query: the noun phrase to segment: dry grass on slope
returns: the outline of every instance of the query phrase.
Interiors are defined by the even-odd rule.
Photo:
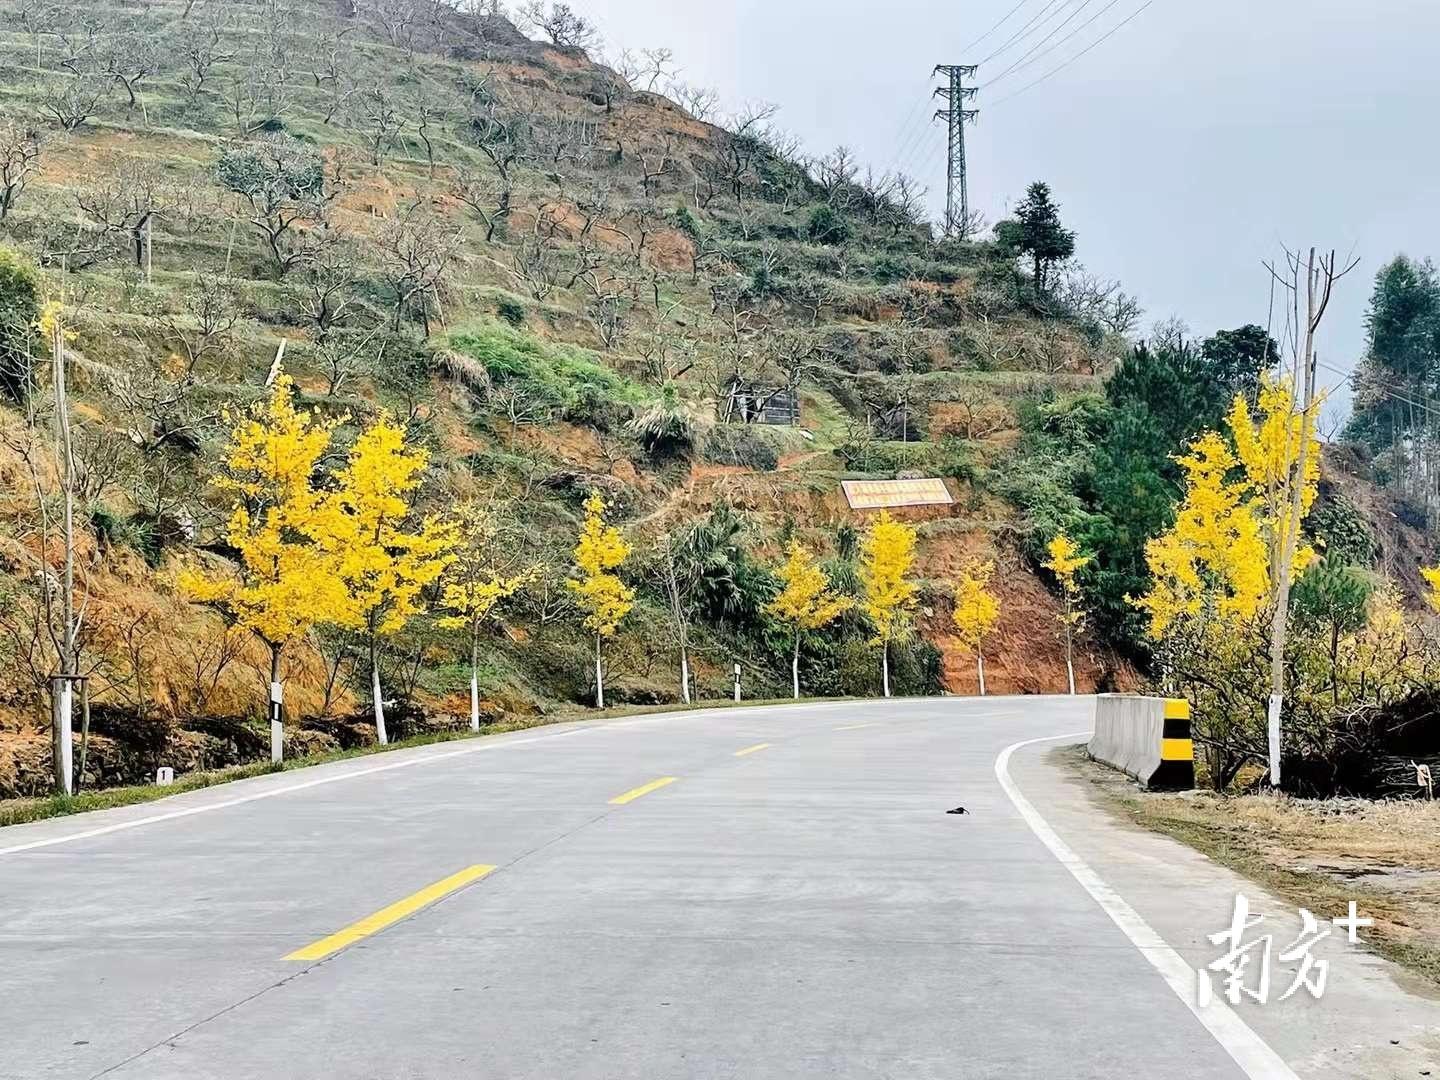
[[[1364,937],[1374,951],[1411,969],[1440,991],[1440,802],[1344,799],[1306,800],[1271,795],[1223,796],[1208,792],[1177,794],[1141,793],[1126,777],[1088,760],[1079,748],[1062,751],[1101,801],[1134,823],[1177,839],[1271,890],[1290,902],[1319,913],[1344,912],[1350,900],[1356,900],[1363,915],[1376,920]]]

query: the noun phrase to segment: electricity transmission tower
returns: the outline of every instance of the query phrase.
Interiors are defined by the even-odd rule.
[[[935,94],[946,98],[948,108],[935,112],[936,117],[948,122],[948,139],[947,201],[944,234],[947,239],[957,238],[964,239],[970,224],[964,125],[978,116],[978,110],[965,108],[963,104],[977,93],[976,88],[964,86],[964,80],[973,76],[977,69],[977,65],[938,65],[933,73],[944,73],[948,78],[948,85],[936,88]]]

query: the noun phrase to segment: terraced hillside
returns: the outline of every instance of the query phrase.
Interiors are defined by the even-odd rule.
[[[670,701],[678,695],[677,631],[658,551],[682,535],[705,556],[686,620],[700,697],[728,695],[735,661],[752,697],[788,692],[788,641],[762,614],[786,540],[798,536],[823,552],[834,579],[853,590],[859,515],[840,494],[844,477],[943,476],[954,506],[900,512],[920,524],[921,630],[895,658],[900,692],[972,691],[972,660],[950,647],[950,579],[967,556],[996,559],[1003,618],[987,659],[991,691],[1058,690],[1065,684],[1055,597],[1033,567],[1043,530],[1014,501],[1020,414],[1048,401],[1084,399],[1127,348],[1136,312],[1083,274],[1041,291],[1012,239],[937,242],[910,180],[873,174],[842,151],[807,160],[763,110],[704,118],[568,47],[530,41],[501,16],[466,16],[439,3],[387,0],[352,11],[307,1],[58,5],[5,3],[0,133],[6,191],[3,239],[65,313],[83,530],[78,571],[87,612],[82,651],[96,696],[89,767],[100,782],[141,776],[159,761],[187,769],[261,755],[267,660],[262,649],[176,589],[181,566],[222,561],[226,498],[212,483],[233,411],[261,398],[276,369],[293,376],[303,405],[342,422],[335,452],[384,409],[431,453],[420,505],[433,510],[476,499],[499,510],[504,548],[536,573],[484,641],[481,687],[493,715],[588,703],[593,693],[589,642],[564,587],[585,494],[602,491],[636,552],[626,571],[640,599],[609,652],[611,701]],[[53,393],[45,344],[25,324],[31,347],[9,353],[0,423],[0,590],[4,599],[0,701],[0,795],[46,787],[43,677],[55,663],[44,625],[44,565],[55,567]],[[287,653],[287,708],[304,719],[293,749],[321,749],[368,738],[359,703],[370,679],[354,639],[323,629]],[[391,642],[383,661],[403,732],[462,722],[469,709],[466,636],[422,617]],[[810,691],[873,695],[880,674],[863,620],[852,614],[805,646]],[[1086,637],[1077,662],[1083,688],[1135,678],[1105,641]],[[799,411],[793,426],[757,422],[792,394]]]

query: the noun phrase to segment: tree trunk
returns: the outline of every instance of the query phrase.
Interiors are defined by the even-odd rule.
[[[883,696],[887,699],[891,697],[891,693],[889,671],[889,642],[887,641],[882,644],[882,680]]]
[[[91,716],[88,688],[88,677],[81,681],[81,699],[82,719],[79,758],[78,766],[76,771],[74,789],[78,794],[83,786],[86,765]]]
[[[799,700],[801,696],[799,673],[800,635],[797,629],[794,640],[794,646],[792,658],[792,672],[793,694],[794,699]]]
[[[470,727],[473,732],[478,732],[480,728],[479,699],[478,690],[478,637],[472,634],[470,689]]]
[[[51,678],[52,728],[52,756],[55,792],[59,795],[69,795],[73,793],[71,710],[72,681],[62,676]]]
[[[685,704],[691,704],[690,677],[690,670],[688,660],[688,651],[683,643],[681,649],[681,669],[682,699]]]
[[[596,690],[596,708],[604,710],[604,692],[601,647],[601,635],[597,633],[595,639],[595,668]]]
[[[384,707],[378,663],[378,649],[372,636],[370,647],[370,657],[373,709],[378,743],[383,746],[388,744],[388,737],[384,712]]]
[[[1067,626],[1066,641],[1066,659],[1069,694],[1073,696],[1076,692],[1076,685],[1073,661],[1073,636],[1071,631]]]
[[[1315,251],[1312,247],[1305,269],[1307,292],[1306,327],[1302,347],[1297,354],[1298,376],[1302,381],[1300,444],[1296,466],[1285,478],[1289,488],[1282,493],[1290,505],[1276,567],[1274,605],[1271,622],[1271,691],[1267,719],[1267,735],[1271,787],[1281,788],[1281,717],[1284,695],[1284,656],[1288,627],[1291,571],[1300,532],[1305,482],[1313,420],[1312,412],[1315,390],[1314,337],[1323,305],[1317,310],[1317,276]]]
[[[63,536],[64,550],[61,653],[57,658],[61,676],[78,675],[78,632],[74,609],[74,457],[69,415],[65,339],[62,321],[57,317],[54,321],[52,345],[56,402],[55,422],[63,492]],[[72,681],[66,678],[54,698],[53,732],[55,747],[53,768],[57,791],[68,795],[72,790],[73,778],[71,773]]]
[[[983,698],[986,694],[985,669],[983,655],[977,649],[977,665],[979,689],[979,693]]]

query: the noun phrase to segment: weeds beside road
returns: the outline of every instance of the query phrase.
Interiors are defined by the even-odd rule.
[[[1366,932],[1366,943],[1376,952],[1410,969],[1440,990],[1440,802],[1346,799],[1306,800],[1270,795],[1225,796],[1206,791],[1174,794],[1142,792],[1125,776],[1088,759],[1081,746],[1058,751],[1101,802],[1129,821],[1178,840],[1269,889],[1291,903],[1319,912],[1343,911],[1352,899],[1376,924]]]

